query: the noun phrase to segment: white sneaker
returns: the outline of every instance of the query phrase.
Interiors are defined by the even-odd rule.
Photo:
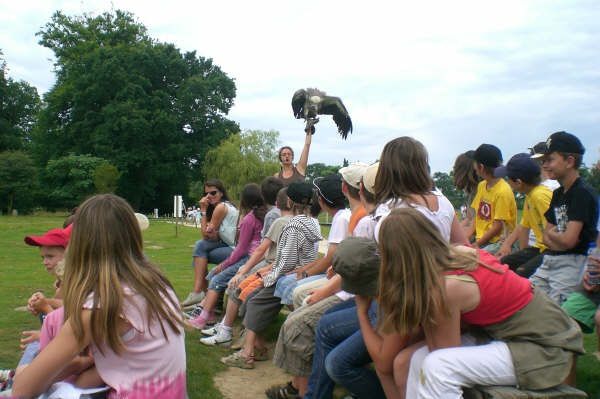
[[[207,328],[200,331],[202,335],[207,336],[212,336],[217,335],[220,329],[221,324],[220,322],[215,324],[211,327]]]
[[[232,335],[231,331],[226,331],[225,332],[223,328],[219,328],[216,334],[212,336],[203,338],[200,339],[200,342],[205,345],[212,346],[217,346],[215,345],[223,346],[227,346],[231,345],[232,339]]]
[[[206,294],[202,291],[200,292],[190,292],[184,301],[181,302],[181,305],[184,307],[196,304],[200,302],[204,299],[205,295]]]

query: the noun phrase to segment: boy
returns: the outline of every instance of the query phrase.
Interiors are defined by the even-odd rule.
[[[502,153],[496,146],[489,144],[482,144],[476,150],[473,156],[474,160],[474,167],[477,174],[483,179],[478,185],[476,194],[470,206],[475,210],[475,245],[491,253],[495,253],[500,248],[501,242],[515,227],[517,210],[513,192],[507,182],[500,178],[494,176],[494,171],[502,162]]]
[[[554,133],[548,138],[546,152],[542,160],[542,165],[550,178],[558,180],[560,187],[554,191],[549,208],[545,214],[547,222],[543,236],[543,242],[548,248],[544,255],[542,263],[530,279],[537,288],[543,290],[558,304],[562,304],[579,285],[581,272],[585,262],[589,243],[595,240],[597,235],[596,226],[598,215],[597,195],[580,177],[578,172],[585,149],[577,137],[569,133],[563,131]]]
[[[504,264],[508,264],[512,270],[525,277],[529,277],[542,262],[542,254],[546,248],[543,242],[543,230],[546,224],[545,213],[549,206],[553,191],[541,184],[540,167],[528,154],[522,153],[514,156],[510,159],[506,166],[501,166],[495,169],[494,173],[495,177],[508,177],[508,183],[514,191],[525,195],[521,222],[506,239],[496,254]],[[520,245],[521,250],[511,253],[512,246],[518,241]],[[535,235],[534,245],[529,245],[529,237],[531,231]]]

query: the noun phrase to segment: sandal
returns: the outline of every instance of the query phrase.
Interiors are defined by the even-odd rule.
[[[283,385],[276,385],[269,388],[265,391],[266,396],[270,399],[298,399],[300,398],[298,389],[293,386],[291,380],[289,382]]]
[[[242,350],[234,353],[226,357],[221,358],[222,363],[231,367],[236,367],[244,369],[254,369],[254,365],[255,357],[254,355],[250,355],[247,357],[244,355]]]
[[[262,348],[256,348],[255,346],[254,351],[254,360],[257,361],[264,361],[269,360],[268,353],[268,348],[266,347]]]

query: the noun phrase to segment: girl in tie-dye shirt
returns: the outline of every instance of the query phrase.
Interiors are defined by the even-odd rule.
[[[18,397],[32,397],[44,392],[60,375],[69,361],[87,347],[92,349],[96,366],[81,373],[76,382],[79,387],[90,387],[106,384],[112,388],[109,397],[133,399],[154,397],[161,398],[184,399],[186,395],[186,364],[183,326],[179,304],[170,283],[158,268],[147,260],[143,254],[141,233],[132,209],[126,201],[114,194],[96,195],[85,201],[78,210],[66,259],[64,289],[65,322],[57,335],[26,369],[14,379],[13,394]]]

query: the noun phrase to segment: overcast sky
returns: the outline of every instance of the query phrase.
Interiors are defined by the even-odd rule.
[[[557,130],[566,130],[579,136],[587,150],[584,160],[588,165],[598,160],[600,140],[600,0],[541,1],[507,0],[500,2],[476,1],[292,1],[152,1],[102,0],[60,1],[0,1],[0,44],[12,78],[26,80],[44,94],[53,84],[52,53],[38,44],[35,35],[57,9],[69,14],[98,13],[115,8],[132,11],[154,39],[173,43],[183,51],[196,50],[199,55],[212,58],[236,82],[237,96],[230,116],[244,129],[275,129],[281,133],[281,142],[300,150],[303,139],[303,121],[293,119],[290,103],[293,92],[300,88],[315,87],[342,98],[352,118],[355,131],[345,143],[338,135],[330,116],[320,119],[308,162],[339,164],[344,160],[370,162],[377,159],[386,141],[407,134],[423,142],[429,150],[432,171],[449,171],[456,155],[485,142],[501,147],[505,161]]]

